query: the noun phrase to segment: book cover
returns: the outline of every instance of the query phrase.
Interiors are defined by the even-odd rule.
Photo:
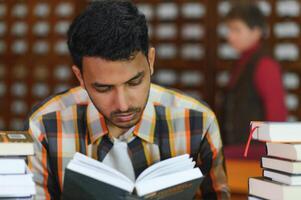
[[[248,200],[268,200],[263,198],[262,198],[251,195],[249,195],[248,198]]]
[[[29,133],[25,131],[0,131],[0,156],[20,156],[33,155],[34,153],[34,143],[33,139]]]
[[[28,196],[24,197],[0,197],[0,200],[32,200],[35,198],[32,196]]]
[[[87,157],[80,156],[78,160],[72,160],[68,165],[66,169],[63,190],[63,199],[92,199],[99,199],[100,196],[108,200],[116,200],[120,199],[134,200],[151,199],[178,200],[193,199],[193,197],[202,180],[203,176],[198,168],[194,168],[195,163],[186,155],[168,159],[157,163],[144,170],[137,178],[135,183],[122,174],[108,166],[107,166],[102,163]],[[181,166],[181,169],[176,166]]]

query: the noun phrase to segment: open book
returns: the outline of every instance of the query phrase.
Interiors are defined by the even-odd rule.
[[[187,154],[167,159],[154,164],[143,171],[134,182],[118,171],[98,161],[77,152],[69,163],[66,169],[65,174],[63,190],[63,199],[98,199],[101,197],[106,200],[129,199],[171,199],[175,200],[179,199],[184,200],[192,199],[202,180],[203,176],[199,168],[195,168],[195,163]]]

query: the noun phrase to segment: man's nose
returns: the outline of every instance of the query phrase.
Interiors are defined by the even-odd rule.
[[[127,94],[125,90],[123,89],[119,89],[118,91],[117,89],[116,101],[115,99],[116,103],[117,109],[123,112],[127,111],[129,108]]]

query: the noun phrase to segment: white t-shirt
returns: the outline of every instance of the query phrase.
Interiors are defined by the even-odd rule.
[[[103,163],[119,171],[120,172],[125,175],[134,182],[135,180],[135,174],[133,166],[130,158],[128,152],[128,147],[127,142],[132,141],[135,137],[131,138],[130,141],[128,141],[128,138],[130,138],[135,127],[132,127],[125,133],[117,138],[112,138],[113,145],[111,149],[104,158]]]

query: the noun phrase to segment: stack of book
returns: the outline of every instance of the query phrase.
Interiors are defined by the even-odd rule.
[[[28,132],[18,131],[0,131],[0,199],[33,199],[34,195],[36,191],[35,186],[33,179],[33,175],[30,171],[26,163],[27,157],[34,155],[34,147],[32,138]]]
[[[252,137],[257,140],[266,142],[266,150],[267,148],[266,156],[261,157],[261,163],[263,170],[263,177],[253,177],[249,178],[249,200],[260,199],[301,199],[301,123],[297,122],[293,123],[283,122],[253,122],[251,128],[255,130]]]

